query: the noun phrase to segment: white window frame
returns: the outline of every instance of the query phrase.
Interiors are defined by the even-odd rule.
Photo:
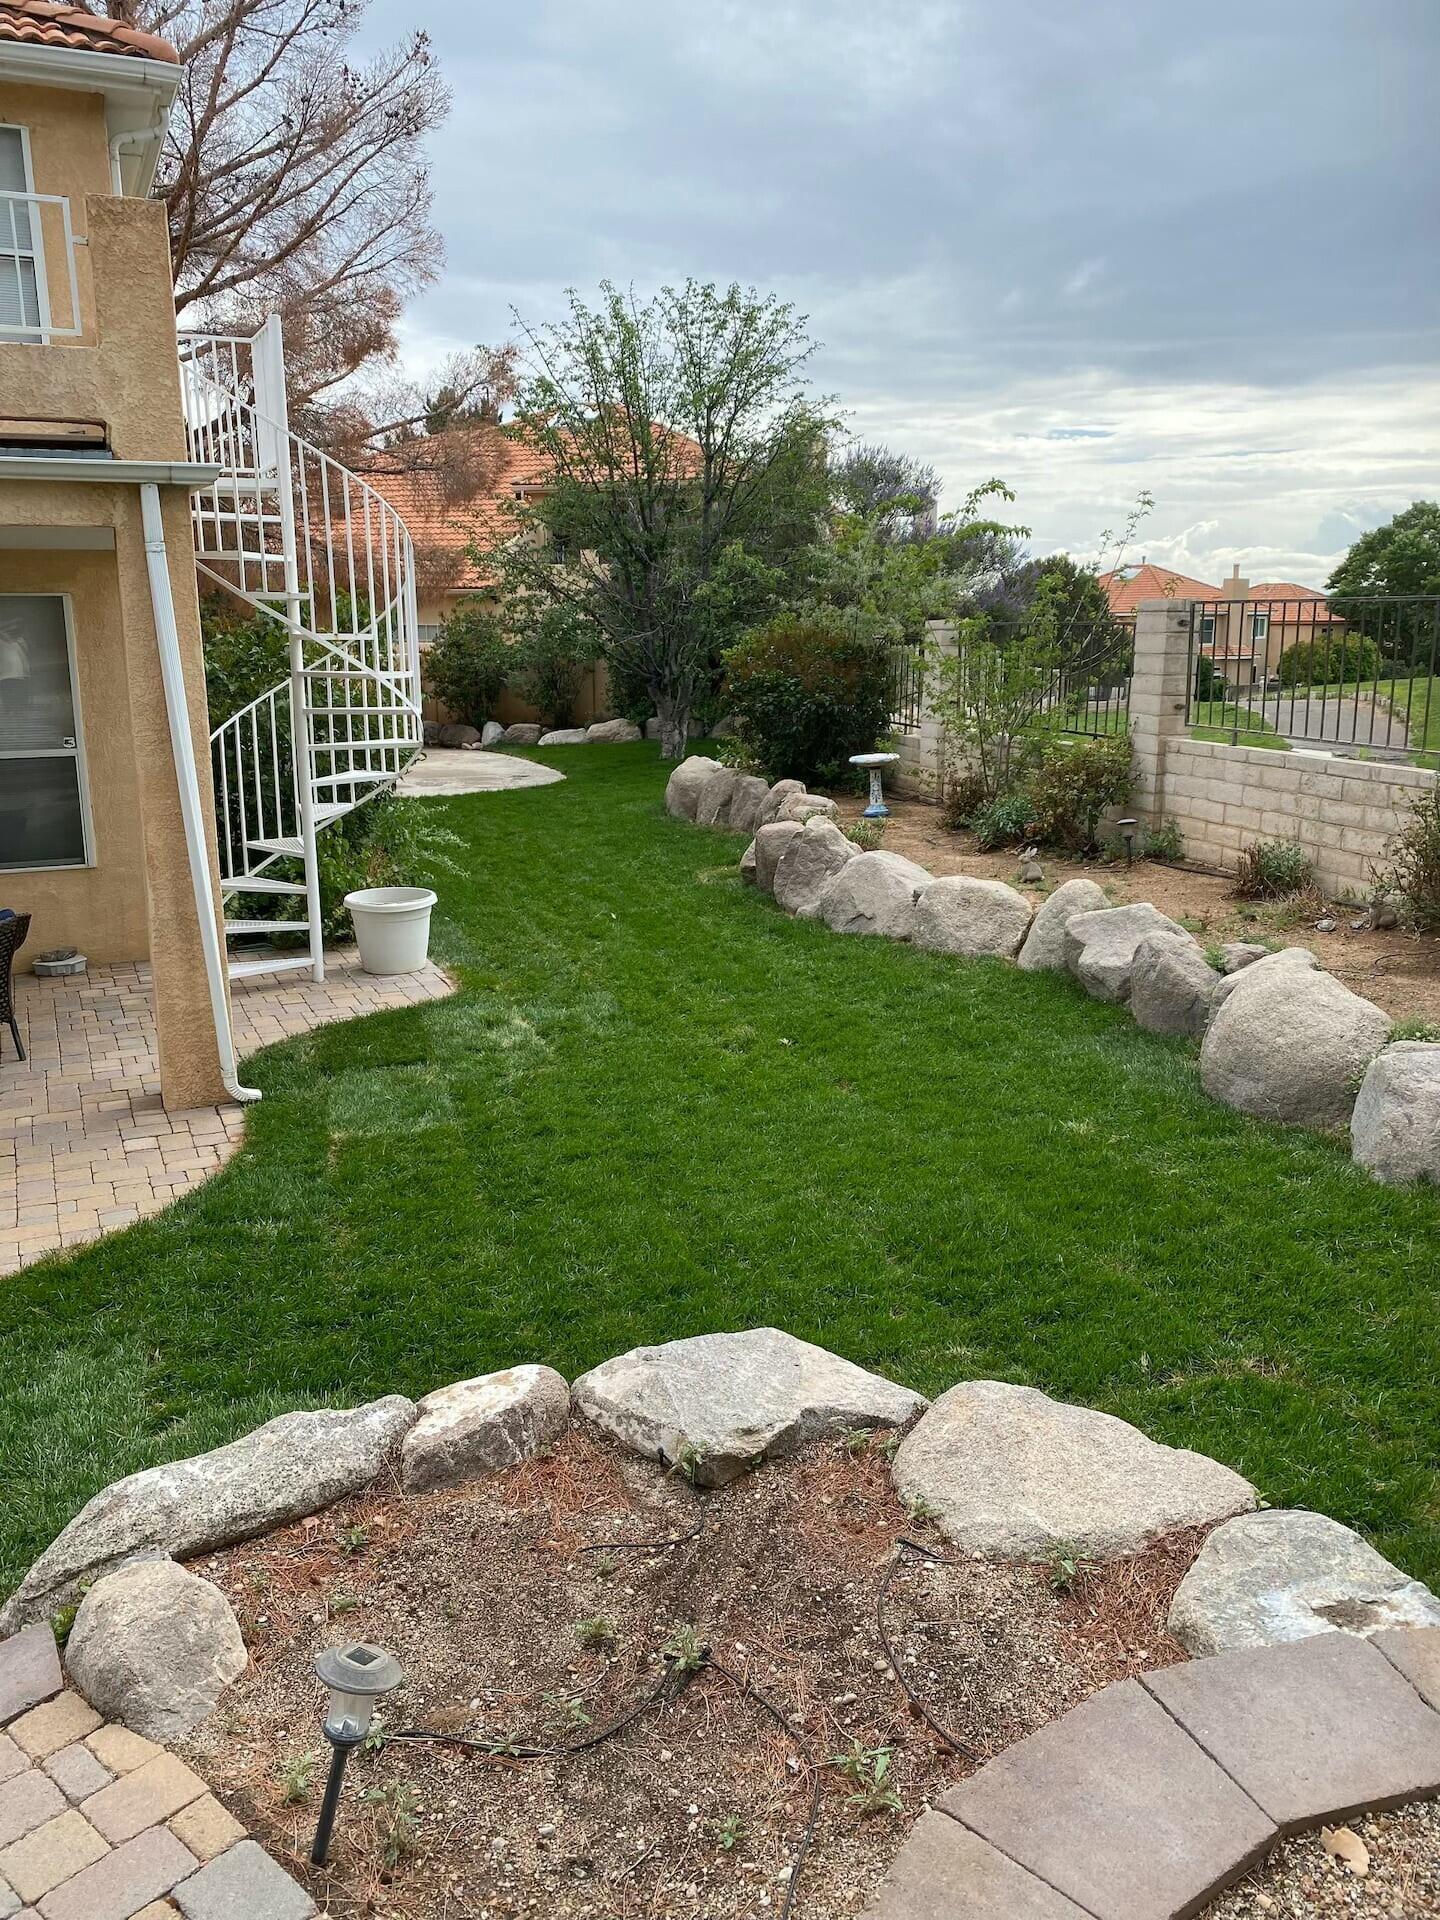
[[[1213,613],[1201,614],[1200,625],[1200,645],[1213,647],[1215,643],[1216,629],[1216,617]]]
[[[1268,643],[1270,624],[1270,613],[1266,610],[1254,610],[1251,614],[1251,631],[1250,636],[1252,644],[1261,644]]]
[[[38,320],[38,325],[33,342],[28,334],[8,335],[3,338],[13,342],[49,345],[51,336],[51,316],[46,269],[42,209],[37,202],[30,210],[30,250],[27,256],[34,266]],[[19,132],[24,185],[20,191],[34,199],[36,192],[28,125],[0,121],[0,132]],[[0,250],[9,252],[10,229],[8,219],[0,236]]]
[[[0,592],[0,600],[51,598],[60,600],[64,619],[75,744],[73,748],[0,749],[0,759],[29,760],[40,758],[73,759],[76,766],[84,858],[81,862],[7,864],[0,872],[6,873],[82,871],[96,867],[93,826],[83,719],[77,664],[73,603],[69,593],[53,593],[42,589],[34,592]]]

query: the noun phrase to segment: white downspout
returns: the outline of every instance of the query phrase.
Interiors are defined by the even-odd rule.
[[[179,796],[223,1083],[231,1098],[244,1104],[260,1099],[260,1091],[240,1086],[229,1011],[226,964],[219,932],[169,568],[158,486],[147,481],[140,488],[146,562]]]

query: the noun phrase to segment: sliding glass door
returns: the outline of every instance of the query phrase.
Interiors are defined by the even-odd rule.
[[[74,650],[68,603],[61,594],[0,594],[0,870],[87,865],[91,858],[91,837],[74,670]]]

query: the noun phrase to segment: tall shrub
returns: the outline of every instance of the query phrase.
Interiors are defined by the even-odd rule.
[[[889,725],[890,679],[888,648],[882,641],[860,635],[839,619],[783,613],[755,630],[725,652],[725,697],[737,734],[772,779],[785,777],[832,782],[848,777],[850,755],[873,750]]]
[[[1075,742],[1049,740],[1041,743],[1024,785],[1039,838],[1046,843],[1076,852],[1092,852],[1096,849],[1100,819],[1107,810],[1126,804],[1132,786],[1132,750],[1128,733]]]
[[[1373,640],[1356,633],[1322,635],[1286,648],[1279,661],[1278,676],[1283,686],[1292,686],[1361,683],[1376,680],[1381,670],[1381,651]]]
[[[1421,932],[1440,933],[1440,787],[1421,794],[1412,805],[1409,819],[1387,848],[1387,866],[1377,877],[1382,890],[1402,896],[1409,921]]]
[[[583,678],[600,657],[599,635],[590,621],[573,607],[553,603],[539,611],[517,645],[516,660],[523,693],[552,729],[571,725]]]
[[[475,597],[460,601],[449,615],[425,658],[425,675],[430,691],[456,719],[478,727],[493,715],[514,663],[512,648],[497,617]]]

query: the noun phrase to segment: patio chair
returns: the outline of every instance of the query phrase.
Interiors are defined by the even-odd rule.
[[[31,918],[30,914],[8,914],[0,920],[0,1022],[9,1026],[19,1059],[22,1063],[27,1058],[20,1036],[15,1010],[13,987],[13,962],[15,954],[23,944],[28,934]]]

